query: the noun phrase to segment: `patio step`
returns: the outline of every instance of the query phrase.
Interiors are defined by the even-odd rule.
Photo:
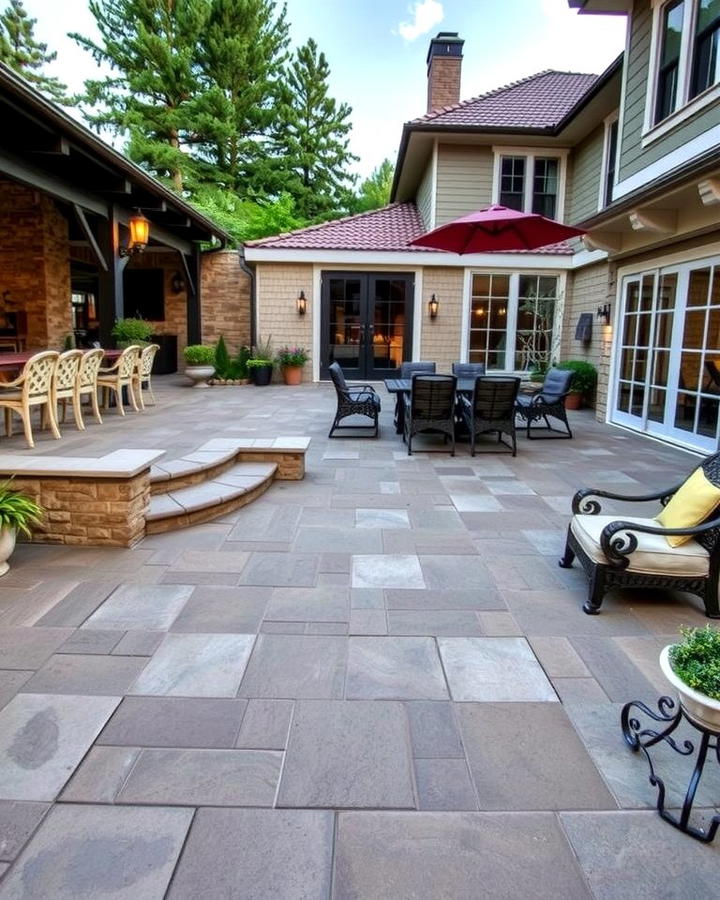
[[[241,462],[230,466],[220,473],[198,483],[182,486],[172,487],[172,478],[161,478],[162,483],[169,485],[169,490],[151,495],[149,509],[145,517],[147,534],[161,533],[209,521],[247,504],[265,492],[274,479],[279,466],[274,462]],[[206,474],[221,465],[216,461],[194,470],[194,474]]]

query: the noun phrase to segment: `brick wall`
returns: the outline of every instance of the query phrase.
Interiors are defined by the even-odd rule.
[[[251,278],[241,267],[238,251],[227,250],[204,253],[201,262],[202,338],[204,343],[215,343],[222,334],[232,355],[241,345],[250,345],[250,312]]]
[[[14,182],[2,180],[0,184],[0,227],[3,237],[0,247],[0,290],[7,293],[2,312],[25,312],[27,316],[27,346],[32,349],[62,346],[65,335],[72,331],[68,225],[50,197]]]
[[[415,322],[415,329],[421,327],[421,345],[420,360],[436,361],[438,372],[450,372],[452,363],[460,360],[460,343],[462,324],[462,301],[464,270],[449,268],[425,268],[423,276],[423,294],[421,300],[421,322]],[[436,319],[430,318],[428,304],[433,293],[439,301],[439,310]]]
[[[428,76],[427,109],[428,113],[446,106],[451,106],[458,103],[460,95],[462,57],[453,57],[433,56],[429,67]]]
[[[312,266],[307,264],[257,264],[257,333],[263,340],[271,336],[274,350],[285,344],[305,347],[310,353],[312,349],[312,325],[314,316],[320,315],[320,310],[313,308]],[[307,299],[307,312],[303,317],[297,314],[296,299],[302,289]],[[312,362],[308,361],[304,368],[303,376],[306,381],[312,379]],[[276,371],[275,378],[280,377]]]

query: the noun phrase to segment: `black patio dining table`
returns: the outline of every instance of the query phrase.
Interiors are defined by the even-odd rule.
[[[396,434],[402,434],[404,430],[404,406],[401,395],[410,393],[412,385],[412,379],[405,379],[398,378],[394,379],[385,379],[384,384],[389,393],[396,395],[397,408],[396,425]],[[462,394],[471,395],[473,391],[475,382],[475,378],[458,378],[456,385],[456,394]]]

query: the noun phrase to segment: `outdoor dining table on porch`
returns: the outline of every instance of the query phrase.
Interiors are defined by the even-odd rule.
[[[40,350],[30,350],[32,351],[12,352],[0,352],[0,373],[7,372],[13,372],[21,370],[27,361]],[[104,352],[104,362],[109,363],[115,362],[120,355],[122,351],[118,349],[106,349]]]

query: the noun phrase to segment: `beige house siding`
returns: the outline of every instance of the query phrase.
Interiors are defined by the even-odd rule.
[[[583,221],[597,212],[600,186],[604,140],[604,127],[600,126],[572,152],[572,175],[568,177],[568,187],[571,187],[569,199],[566,203],[567,221],[571,223]]]
[[[432,212],[432,195],[434,187],[433,182],[433,165],[431,157],[428,162],[417,192],[416,204],[426,230],[431,230],[434,226]]]
[[[424,268],[420,321],[414,323],[415,329],[421,327],[421,343],[420,360],[436,361],[438,372],[450,372],[452,363],[460,360],[460,349],[462,325],[464,270],[451,268]],[[439,310],[436,319],[430,319],[428,308],[429,300],[434,292],[439,301]]]
[[[608,262],[602,262],[578,270],[568,278],[562,326],[560,359],[563,361],[571,359],[587,361],[598,368],[598,387],[595,405],[597,418],[604,421],[607,401],[609,359],[612,340],[612,328],[603,324],[596,316],[597,308],[614,300],[614,283],[610,283]],[[579,317],[583,313],[590,313],[593,317],[592,340],[588,346],[575,339],[575,331]]]
[[[438,146],[436,225],[440,225],[492,203],[493,155],[490,147],[482,147],[442,144]]]
[[[311,264],[284,263],[258,263],[256,269],[257,285],[257,334],[264,341],[271,336],[274,351],[285,344],[305,347],[308,352],[312,352],[312,324],[315,316],[320,314],[320,310],[313,307],[313,268]],[[303,316],[297,315],[296,300],[302,289],[307,299],[307,313]],[[309,381],[312,377],[312,362],[308,361],[304,368],[304,378]],[[274,377],[279,379],[279,372]]]

